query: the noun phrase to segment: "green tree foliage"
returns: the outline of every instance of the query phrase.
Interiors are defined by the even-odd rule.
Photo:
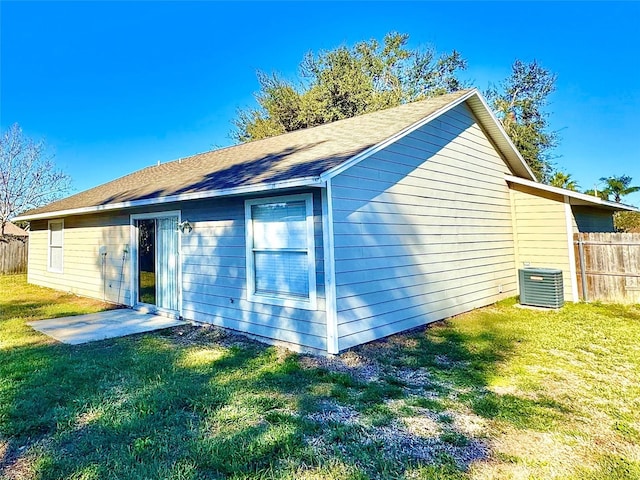
[[[571,178],[571,174],[560,171],[555,171],[549,180],[549,185],[573,191],[577,191],[579,186],[575,180]]]
[[[232,134],[233,138],[241,142],[259,139],[295,130],[314,126],[458,90],[465,86],[457,77],[458,72],[466,68],[466,62],[457,51],[440,55],[432,48],[412,50],[407,47],[409,35],[389,32],[381,44],[374,39],[359,43],[352,47],[343,46],[316,54],[308,53],[300,65],[301,79],[297,84],[288,81],[275,74],[258,73],[260,89],[256,96],[259,107],[240,110],[234,122],[236,129]]]
[[[621,211],[614,214],[614,224],[617,231],[624,232],[640,232],[640,212]]]
[[[625,175],[619,176],[601,177],[599,181],[605,182],[606,186],[603,190],[603,194],[606,195],[606,199],[613,197],[614,202],[621,202],[623,196],[640,191],[640,186],[631,186],[632,177]]]
[[[553,171],[550,152],[557,144],[558,140],[557,133],[549,130],[548,121],[548,114],[545,110],[549,102],[549,96],[555,89],[556,75],[545,69],[535,61],[527,64],[517,59],[512,66],[512,71],[509,77],[499,86],[492,86],[484,93],[490,104],[508,134],[538,179],[545,183],[549,182]]]
[[[589,189],[582,192],[588,195],[595,196],[602,199],[603,200],[609,200],[609,196],[607,192],[602,190],[590,189]]]
[[[459,72],[466,68],[466,62],[457,51],[440,55],[433,49],[411,49],[407,48],[408,34],[388,33],[381,44],[375,39],[358,43],[352,47],[343,46],[316,54],[308,53],[300,65],[300,80],[294,83],[274,74],[258,73],[260,88],[256,96],[258,107],[239,111],[234,121],[235,129],[230,135],[239,142],[251,141],[359,115],[458,90],[466,86],[458,77]],[[553,171],[550,152],[557,143],[557,134],[548,128],[548,97],[555,89],[556,76],[535,62],[526,63],[516,59],[511,74],[501,85],[490,87],[486,93],[490,103],[511,139],[538,178],[545,182],[550,182]],[[573,181],[572,188],[577,187]]]

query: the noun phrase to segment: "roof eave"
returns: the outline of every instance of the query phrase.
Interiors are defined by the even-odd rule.
[[[247,194],[267,192],[274,190],[301,187],[320,187],[325,184],[317,177],[303,177],[303,178],[235,187],[226,189],[220,189],[159,197],[100,205],[48,212],[31,215],[24,215],[14,218],[15,221],[29,221],[71,216],[72,215],[83,215],[154,205],[186,201]]]
[[[538,180],[533,172],[516,147],[498,119],[477,89],[474,89],[473,94],[469,97],[467,102],[473,113],[486,131],[500,152],[504,155],[507,162],[513,172],[520,177],[533,181]]]
[[[571,204],[576,205],[581,205],[581,202],[591,205],[612,210],[623,211],[629,211],[640,212],[637,207],[609,201],[593,196],[578,192],[527,180],[516,176],[506,175],[505,178],[506,182],[514,183],[543,191],[568,197]]]
[[[27,221],[73,215],[79,215],[105,211],[182,201],[264,192],[272,190],[304,186],[322,186],[327,181],[354,165],[430,122],[466,101],[481,127],[488,135],[505,160],[513,173],[525,179],[536,180],[533,173],[515,147],[497,119],[477,89],[472,89],[430,114],[386,139],[322,173],[319,177],[308,177],[251,185],[186,194],[174,195],[138,200],[47,212],[18,216],[16,220]]]

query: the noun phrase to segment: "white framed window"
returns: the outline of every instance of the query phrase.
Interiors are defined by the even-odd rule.
[[[317,309],[316,292],[315,252],[312,194],[295,195],[249,200],[245,200],[246,240],[247,296],[248,301],[288,306],[313,310]]]
[[[50,220],[48,223],[48,271],[59,273],[63,273],[63,248],[64,226],[64,220]]]

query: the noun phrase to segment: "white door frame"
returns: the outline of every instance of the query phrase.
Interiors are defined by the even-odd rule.
[[[181,244],[182,236],[180,230],[178,230],[177,253],[178,257],[177,262],[177,282],[178,304],[178,311],[174,311],[163,309],[156,305],[154,306],[138,302],[139,289],[138,248],[138,229],[136,223],[139,220],[148,220],[172,217],[177,217],[177,224],[181,223],[181,210],[173,210],[171,211],[165,211],[134,214],[130,214],[130,234],[131,256],[130,269],[131,307],[143,311],[151,311],[162,315],[182,317],[182,251]]]

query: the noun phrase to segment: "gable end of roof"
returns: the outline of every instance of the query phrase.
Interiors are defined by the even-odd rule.
[[[458,106],[466,102],[481,127],[498,150],[511,170],[517,175],[536,182],[536,177],[509,137],[499,121],[495,116],[477,89],[473,88],[467,91],[461,96],[381,142],[372,146],[344,162],[323,173],[319,178],[323,181],[329,180],[379,151],[408,135]]]

